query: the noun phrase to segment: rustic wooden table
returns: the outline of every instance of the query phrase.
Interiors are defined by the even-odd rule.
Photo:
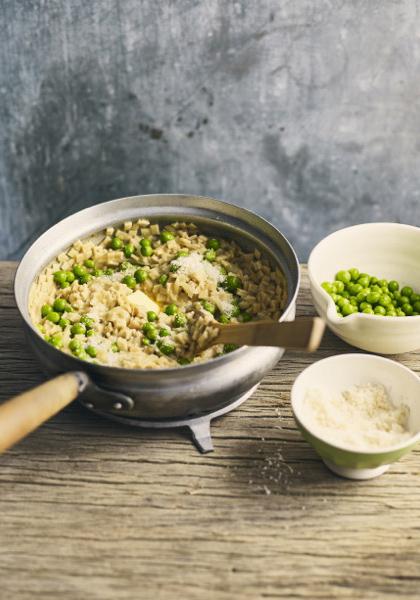
[[[212,424],[215,453],[200,455],[182,430],[143,431],[99,419],[75,404],[0,458],[0,598],[17,600],[36,599],[133,599],[328,598],[420,598],[420,453],[416,450],[396,464],[383,477],[367,482],[348,482],[331,474],[297,432],[290,410],[289,391],[295,376],[312,361],[350,349],[329,333],[316,355],[288,354],[264,380],[254,395],[243,406]],[[41,381],[45,378],[26,347],[12,293],[13,263],[0,263],[0,399],[5,399]],[[302,289],[299,299],[299,314],[313,314],[304,267]],[[420,354],[412,353],[398,359],[415,370],[420,368]]]

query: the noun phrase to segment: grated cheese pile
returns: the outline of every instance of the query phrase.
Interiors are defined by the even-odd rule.
[[[219,268],[213,265],[208,260],[203,260],[203,256],[197,252],[193,252],[187,256],[181,256],[171,262],[178,267],[178,274],[183,274],[190,278],[195,280],[199,283],[206,280],[216,284],[223,281],[224,277]]]
[[[338,394],[334,394],[315,388],[307,390],[304,399],[305,422],[314,433],[327,442],[335,445],[349,447],[356,451],[368,451],[386,448],[407,440],[413,435],[408,430],[409,407],[404,404],[394,405],[389,397],[385,388],[381,385],[370,383],[365,385],[355,386]]]

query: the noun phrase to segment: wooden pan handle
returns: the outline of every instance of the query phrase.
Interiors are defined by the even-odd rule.
[[[27,435],[74,400],[90,381],[84,372],[68,372],[11,399],[0,405],[0,453],[8,449]]]

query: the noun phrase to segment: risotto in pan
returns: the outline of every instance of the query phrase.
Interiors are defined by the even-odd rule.
[[[259,319],[279,319],[286,301],[286,287],[284,275],[278,268],[274,269],[258,249],[244,252],[233,240],[207,237],[192,223],[173,223],[163,227],[142,219],[135,222],[127,222],[117,228],[108,227],[104,232],[76,242],[41,272],[32,286],[29,307],[32,321],[50,344],[83,360],[125,368],[169,368],[210,359],[236,348],[232,345],[215,345],[204,351],[195,351],[211,334],[211,325],[216,321],[224,324]]]

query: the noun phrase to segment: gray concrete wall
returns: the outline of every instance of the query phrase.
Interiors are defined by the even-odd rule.
[[[420,224],[420,162],[420,38],[419,1],[411,0],[176,0],[2,0],[0,12],[0,258],[19,257],[31,241],[57,219],[90,204],[126,195],[157,192],[187,192],[212,195],[253,209],[282,228],[304,260],[313,244],[327,233],[348,224],[378,219]]]

